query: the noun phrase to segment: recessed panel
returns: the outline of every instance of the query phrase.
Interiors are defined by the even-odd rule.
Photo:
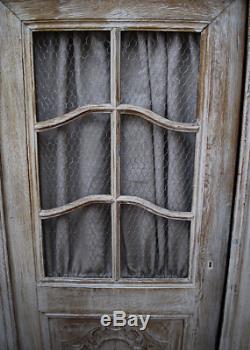
[[[38,145],[39,165],[40,185],[41,205],[42,209],[48,209],[66,204],[83,197],[96,194],[110,194],[111,169],[110,158],[111,158],[110,139],[110,115],[101,113],[92,114],[84,116],[63,126],[47,131],[38,134]]]
[[[169,319],[163,316],[161,317],[152,316],[145,331],[141,331],[136,327],[131,327],[127,326],[123,327],[102,327],[100,324],[100,317],[87,317],[78,318],[74,317],[68,318],[49,318],[50,337],[52,341],[52,350],[68,350],[79,349],[90,350],[94,349],[107,350],[149,349],[156,350],[178,350],[182,349],[184,328],[185,321],[182,319]]]
[[[92,204],[88,206],[60,216],[55,218],[47,219],[42,221],[44,249],[45,275],[48,277],[75,277],[96,278],[111,277],[111,220],[110,205],[106,204]]]
[[[68,31],[63,31],[59,32],[38,32],[33,34],[34,50],[34,62],[37,121],[46,120],[61,115],[74,109],[79,106],[90,104],[101,104],[110,102],[110,32],[106,31],[76,31],[72,32]]]
[[[121,276],[124,278],[188,278],[189,262],[190,228],[190,222],[167,219],[149,212],[148,211],[133,205],[121,205]]]

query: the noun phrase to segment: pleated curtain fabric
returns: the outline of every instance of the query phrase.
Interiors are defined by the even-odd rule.
[[[143,107],[153,111],[161,116],[175,121],[192,122],[196,117],[197,86],[199,65],[199,35],[190,33],[137,32],[123,32],[121,46],[121,102]],[[37,120],[40,121],[62,115],[80,105],[110,103],[110,41],[108,32],[48,32],[34,34],[34,52]],[[121,115],[121,195],[136,195],[164,208],[182,211],[191,211],[194,164],[195,135],[168,131],[138,117]],[[91,113],[88,117],[80,118],[64,126],[40,134],[38,139],[41,204],[42,209],[57,207],[90,194],[110,194],[110,116],[104,113],[98,114]],[[46,272],[48,276],[104,277],[111,277],[111,226],[109,205],[97,205],[93,204],[70,214],[52,219],[44,220],[43,232]],[[165,219],[133,206],[121,205],[121,276],[126,277],[187,277],[189,254],[189,223]]]

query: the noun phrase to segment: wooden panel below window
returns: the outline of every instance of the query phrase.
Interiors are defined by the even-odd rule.
[[[49,326],[51,342],[51,350],[71,350],[75,349],[82,350],[98,349],[107,350],[143,349],[166,350],[177,350],[182,349],[185,320],[177,318],[170,319],[163,316],[155,316],[150,319],[146,330],[140,332],[139,327],[115,327],[111,326],[105,327],[101,326],[100,321],[101,315],[93,316],[68,317],[66,314],[62,319],[51,314],[52,318],[49,317]]]

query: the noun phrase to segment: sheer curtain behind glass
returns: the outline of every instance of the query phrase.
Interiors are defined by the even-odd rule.
[[[196,113],[197,83],[199,60],[199,36],[195,34],[152,32],[123,32],[121,39],[121,95],[122,103],[138,105],[151,110],[166,118],[177,121],[188,122],[195,120]],[[38,121],[61,115],[79,106],[90,104],[110,103],[110,37],[108,32],[49,32],[34,34],[34,47],[37,117]],[[121,194],[138,196],[158,205],[172,210],[191,211],[195,136],[187,133],[171,132],[135,116],[121,115]],[[39,135],[39,157],[41,197],[42,210],[66,204],[87,195],[96,194],[110,194],[110,115],[101,113],[90,115]],[[52,219],[44,220],[43,231],[46,268],[46,275],[52,276],[111,277],[111,240],[110,209],[108,205],[91,205],[72,214]],[[189,247],[189,223],[165,219],[133,206],[121,205],[121,235],[122,277],[186,277],[188,272]]]

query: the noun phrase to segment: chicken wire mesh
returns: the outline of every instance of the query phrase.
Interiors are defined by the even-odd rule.
[[[38,134],[38,144],[40,183],[41,205],[43,209],[48,209],[66,204],[73,201],[88,195],[101,194],[110,194],[111,170],[110,131],[110,115],[101,113],[92,113],[63,126]]]
[[[73,32],[38,32],[33,34],[34,50],[34,67],[36,91],[36,100],[37,120],[40,121],[59,116],[76,108],[87,104],[95,104],[108,103],[110,100],[110,33],[105,31],[99,32],[91,31],[75,31]]]
[[[171,120],[182,122],[191,122],[196,120],[197,93],[198,89],[199,57],[199,45],[200,35],[195,33],[153,32],[122,32],[121,37],[121,102],[127,104],[137,105],[153,111],[158,114]]]
[[[192,207],[193,179],[194,175],[195,140],[196,135],[192,133],[186,133],[171,131],[152,124],[139,117],[128,115],[121,115],[121,144],[120,149],[121,171],[121,194],[137,196],[152,202],[169,210],[190,211]]]
[[[76,210],[70,213],[55,218],[43,220],[42,222],[45,266],[45,275],[49,277],[65,277],[106,278],[111,277],[111,214],[110,205],[106,204],[94,204],[81,209]]]
[[[188,277],[189,263],[190,222],[184,221],[169,220],[152,214],[146,210],[130,205],[121,205],[121,276],[124,278],[184,278]]]
[[[199,64],[199,35],[191,33],[135,32],[121,32],[121,102],[144,107],[168,119],[180,122],[191,122],[196,120],[197,91]],[[110,32],[44,32],[34,33],[34,67],[35,75],[37,120],[40,121],[59,116],[81,105],[110,103]],[[195,134],[169,131],[135,116],[121,115],[121,194],[141,197],[167,209],[182,211],[191,211],[194,173]],[[40,133],[38,139],[40,186],[42,209],[48,209],[63,205],[90,194],[110,194],[111,174],[110,115],[93,113],[56,129]],[[111,277],[110,236],[110,210],[97,205],[91,214],[88,208],[53,219],[43,221],[44,248],[47,276]],[[122,206],[121,222],[122,244],[122,277],[186,277],[188,273],[189,245],[189,232],[190,226],[189,222],[167,220],[136,207]],[[102,242],[99,254],[106,257],[103,261],[103,268],[94,264],[98,260],[94,251],[95,240]],[[77,245],[82,246],[82,257],[77,250]],[[93,267],[85,268],[89,261]],[[141,261],[135,257],[137,253]],[[149,250],[150,245],[154,252]]]

